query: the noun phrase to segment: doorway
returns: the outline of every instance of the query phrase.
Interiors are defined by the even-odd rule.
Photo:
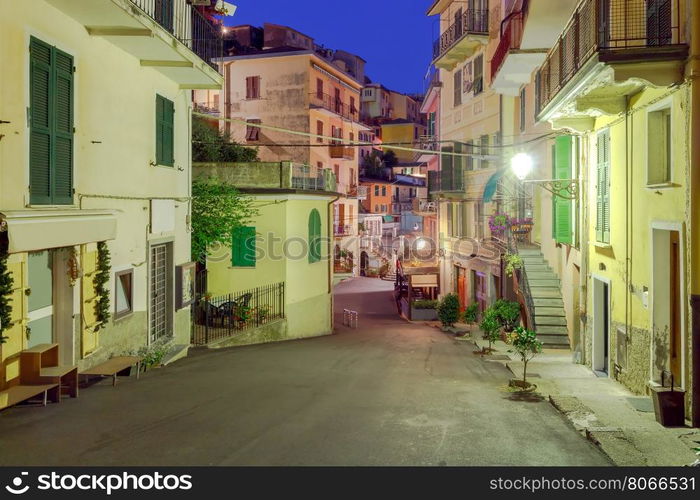
[[[368,252],[363,251],[361,252],[360,261],[360,275],[362,276],[366,276],[366,272],[369,266],[369,257],[367,253]]]
[[[610,283],[607,279],[601,278],[593,277],[593,318],[592,367],[595,372],[608,376],[609,372],[610,319]]]
[[[152,343],[171,336],[172,330],[172,309],[173,303],[172,269],[172,262],[170,244],[166,243],[151,246],[150,265],[150,328],[149,340]]]

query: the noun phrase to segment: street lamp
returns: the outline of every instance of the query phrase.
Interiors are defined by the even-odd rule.
[[[511,169],[516,177],[524,183],[538,185],[552,194],[557,197],[565,199],[574,200],[578,198],[578,179],[552,179],[526,180],[527,176],[533,171],[533,161],[531,156],[526,153],[519,153],[511,158]]]
[[[531,156],[526,153],[517,153],[511,160],[511,168],[515,175],[522,181],[529,175],[533,168],[533,164]]]

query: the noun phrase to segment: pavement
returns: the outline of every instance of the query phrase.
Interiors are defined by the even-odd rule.
[[[544,397],[520,397],[506,390],[511,374],[506,366],[473,355],[475,346],[426,325],[409,323],[397,317],[391,283],[372,278],[357,278],[338,285],[335,297],[337,333],[326,337],[217,350],[193,349],[191,355],[163,368],[147,371],[138,381],[128,377],[113,388],[108,380],[81,390],[80,397],[44,407],[14,407],[0,413],[0,465],[520,465],[610,465],[609,459],[572,427]],[[356,330],[340,325],[343,307],[360,311],[359,326]]]
[[[528,381],[537,385],[537,393],[548,399],[555,408],[560,411],[575,429],[599,447],[618,466],[681,466],[691,464],[698,458],[692,448],[700,447],[700,430],[687,427],[665,428],[656,422],[651,398],[634,394],[612,378],[596,376],[587,366],[573,363],[571,354],[568,350],[547,349],[528,363]],[[497,342],[494,362],[508,367],[516,376],[521,377],[523,367],[516,355],[508,352],[508,344]],[[477,340],[480,345],[485,341]],[[475,333],[477,339],[480,334]]]

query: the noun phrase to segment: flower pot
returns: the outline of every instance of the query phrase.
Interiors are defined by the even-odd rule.
[[[654,409],[657,422],[663,426],[668,427],[677,427],[685,425],[685,391],[670,389],[663,387],[654,387],[652,390],[652,397],[654,405]]]
[[[509,379],[509,386],[522,392],[530,392],[534,391],[537,387],[536,385],[529,382],[525,382],[521,379]]]

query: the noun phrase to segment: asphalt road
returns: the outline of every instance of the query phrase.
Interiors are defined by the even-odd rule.
[[[192,351],[190,356],[167,367],[147,372],[140,380],[126,379],[113,389],[107,380],[82,391],[80,398],[45,407],[15,407],[0,413],[0,465],[608,465],[601,453],[569,427],[547,401],[515,400],[503,389],[511,375],[504,367],[473,355],[471,344],[457,343],[434,328],[410,324],[397,318],[389,283],[374,279],[357,279],[337,286],[336,312],[344,307],[360,310],[360,328],[351,330],[339,326],[337,335],[305,340],[213,351]]]

